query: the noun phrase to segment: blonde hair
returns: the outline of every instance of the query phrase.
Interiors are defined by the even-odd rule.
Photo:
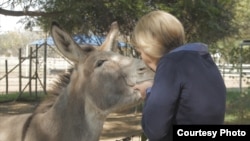
[[[184,42],[185,38],[183,25],[181,23],[176,17],[164,11],[158,10],[157,11],[153,11],[143,16],[137,23],[134,29],[132,36],[132,43],[138,51],[142,50],[145,53],[150,56],[155,58],[159,58],[161,57],[166,53],[175,48],[184,44]]]

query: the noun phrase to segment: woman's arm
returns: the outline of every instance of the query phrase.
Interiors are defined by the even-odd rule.
[[[154,83],[151,89],[150,95],[148,95],[143,109],[142,126],[143,129],[145,134],[149,139],[151,141],[159,141],[168,138],[169,134],[171,131],[172,126],[176,108],[177,100],[179,96],[180,88],[180,81],[181,81],[178,76],[179,71],[177,68],[176,63],[169,59],[163,58],[159,63],[157,69],[155,77]]]

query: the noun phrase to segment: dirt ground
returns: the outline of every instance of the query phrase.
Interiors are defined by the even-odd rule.
[[[101,136],[100,141],[139,141],[141,140],[139,135],[142,133],[140,123],[141,115],[140,113],[128,112],[121,112],[119,113],[113,113],[109,115],[104,125],[104,128]],[[29,113],[33,111],[37,103],[33,103],[13,102],[9,102],[7,103],[0,103],[0,116],[3,115],[9,115],[16,114]]]

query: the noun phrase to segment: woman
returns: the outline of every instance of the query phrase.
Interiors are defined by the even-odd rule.
[[[152,11],[141,18],[136,25],[132,37],[132,41],[144,61],[151,69],[155,71],[155,76],[153,84],[147,83],[137,84],[134,88],[139,90],[145,99],[143,110],[142,123],[142,127],[145,134],[150,141],[168,141],[172,140],[172,125],[189,124],[223,124],[225,111],[226,91],[225,85],[220,73],[216,65],[209,54],[207,45],[200,43],[191,43],[185,44],[185,38],[183,25],[180,22],[175,16],[163,11]],[[146,90],[147,92],[145,97]]]

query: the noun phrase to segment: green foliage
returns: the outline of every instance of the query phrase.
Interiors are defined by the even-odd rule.
[[[250,44],[247,46],[238,47],[240,48],[239,51],[240,49],[240,53],[239,53],[241,57],[242,63],[249,64],[250,64]]]
[[[237,28],[235,28],[232,19],[234,19],[234,8],[236,3],[235,1],[215,0],[205,1],[207,0],[200,0],[196,1],[190,0],[179,0],[181,1],[177,1],[174,5],[174,9],[170,10],[173,14],[178,16],[178,17],[182,22],[183,23],[186,30],[187,40],[189,42],[196,42],[198,41],[203,42],[208,44],[212,44],[222,39],[227,36],[237,33]]]
[[[236,11],[235,15],[236,15],[234,19],[237,24],[238,27],[240,32],[238,33],[241,33],[236,35],[233,37],[237,40],[250,39],[250,33],[249,35],[250,29],[250,23],[249,25],[250,19],[250,9],[249,11],[250,4],[249,0],[240,0],[242,1],[238,1],[236,7]]]
[[[238,1],[218,0],[201,0],[197,1],[191,0],[172,0],[164,1],[156,0],[158,1],[139,0],[135,1],[131,0],[94,0],[90,1],[86,0],[70,0],[72,1],[64,0],[49,0],[45,2],[37,0],[40,2],[40,9],[49,12],[61,11],[61,14],[49,17],[35,17],[37,23],[43,27],[45,31],[48,31],[51,21],[56,20],[69,32],[76,33],[88,33],[90,30],[96,34],[106,32],[108,28],[113,21],[118,21],[123,34],[129,35],[138,19],[143,15],[150,11],[158,9],[167,11],[177,16],[182,22],[186,30],[187,40],[189,42],[198,41],[212,44],[225,37],[232,34],[237,33],[237,28],[234,27],[234,13],[235,7]]]
[[[231,24],[238,28],[238,32],[234,34],[229,35],[224,38],[216,43],[212,49],[213,52],[216,53],[215,52],[219,53],[222,57],[221,58],[221,62],[226,63],[239,64],[240,62],[240,56],[242,56],[242,63],[250,63],[250,50],[249,52],[250,46],[247,47],[245,46],[241,53],[240,46],[241,42],[246,39],[250,40],[250,33],[249,35],[250,30],[250,26],[249,21],[250,23],[250,16],[249,18],[250,13],[249,6],[250,6],[250,2],[247,0],[243,0],[239,1],[236,1],[233,12],[234,12],[234,17]]]
[[[150,10],[144,3],[145,0],[139,0],[135,1],[129,0],[118,0],[114,1],[110,0],[95,0],[91,1],[85,0],[80,1],[78,0],[70,0],[72,1],[64,0],[56,0],[47,5],[43,7],[47,12],[58,11],[63,11],[62,14],[55,17],[51,17],[47,18],[43,17],[38,18],[39,24],[46,30],[48,30],[50,25],[51,21],[55,20],[59,22],[63,27],[65,27],[68,32],[77,33],[88,33],[90,30],[96,34],[106,32],[111,23],[115,21],[118,21],[122,32],[126,34],[133,29],[134,24],[137,19],[144,14]]]
[[[20,6],[24,9],[29,8],[39,9],[39,11],[52,12],[59,12],[58,15],[31,17],[26,17],[23,22],[25,22],[27,28],[28,28],[36,24],[42,27],[46,33],[49,29],[51,21],[56,20],[69,32],[73,34],[94,32],[96,34],[104,34],[107,32],[108,28],[113,21],[118,21],[122,34],[129,36],[137,20],[142,16],[150,11],[158,9],[167,11],[175,15],[184,25],[186,33],[187,42],[202,42],[207,43],[210,47],[211,52],[218,53],[223,57],[224,61],[237,62],[238,56],[234,51],[238,49],[239,42],[249,38],[250,17],[248,16],[250,12],[249,8],[250,4],[248,0],[243,0],[239,1],[235,0],[167,0],[160,0],[135,0],[137,1],[129,0],[80,0],[45,0],[5,0],[7,4],[15,6]]]

